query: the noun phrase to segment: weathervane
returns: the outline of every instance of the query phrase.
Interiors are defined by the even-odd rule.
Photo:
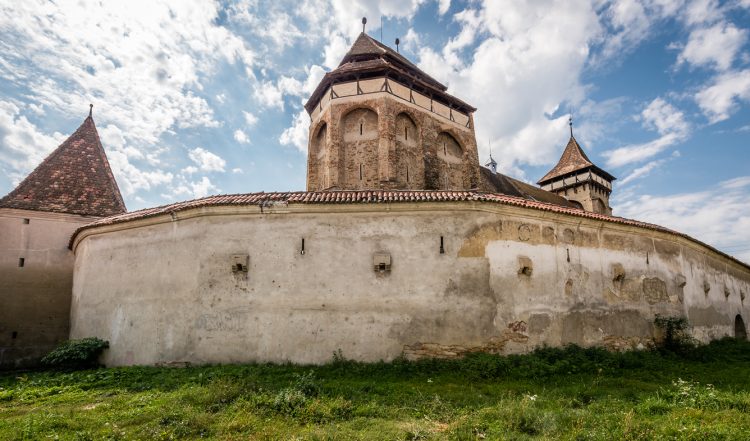
[[[400,40],[401,39],[397,38],[395,40],[396,50],[397,48],[397,53],[399,52],[399,48]]]

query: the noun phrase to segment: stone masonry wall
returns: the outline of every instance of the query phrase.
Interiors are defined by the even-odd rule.
[[[343,190],[376,189],[447,189],[462,190],[476,188],[479,184],[479,166],[476,142],[471,119],[467,127],[428,111],[385,92],[341,98],[331,101],[311,123],[310,132],[310,154],[308,158],[307,190],[321,190],[321,176],[328,176],[328,188]],[[318,147],[320,129],[325,125],[327,131],[324,147]],[[411,141],[404,134],[405,127],[407,132],[413,131]],[[447,154],[444,144],[451,146],[451,155]],[[361,164],[363,177],[359,180]],[[364,131],[360,135],[360,123]],[[409,180],[405,179],[409,168]]]

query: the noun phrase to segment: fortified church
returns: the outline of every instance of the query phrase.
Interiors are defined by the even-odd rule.
[[[750,308],[743,303],[750,288],[750,266],[681,233],[651,224],[612,216],[609,200],[614,177],[590,161],[572,134],[557,165],[534,186],[499,173],[492,156],[484,168],[479,164],[472,106],[447,93],[447,88],[397,52],[362,33],[336,69],[326,74],[305,105],[310,121],[306,192],[220,195],[127,213],[91,116],[0,203],[0,367],[29,366],[61,340],[95,336],[111,342],[104,360],[107,365],[262,362],[324,363],[339,349],[345,358],[368,361],[428,357],[455,358],[471,352],[511,353],[528,351],[540,345],[598,345],[619,350],[647,347],[656,334],[652,323],[656,314],[687,317],[697,340],[706,341],[728,335],[746,338]]]

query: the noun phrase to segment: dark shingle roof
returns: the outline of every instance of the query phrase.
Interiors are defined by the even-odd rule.
[[[484,167],[480,167],[482,178],[485,184],[482,188],[487,189],[493,192],[520,197],[525,199],[555,204],[565,207],[576,207],[565,198],[556,194],[523,182],[500,173],[494,173],[490,170]]]
[[[402,55],[372,38],[365,33],[361,33],[336,69],[325,74],[305,105],[306,110],[311,114],[330,85],[340,82],[354,81],[358,78],[364,79],[372,77],[387,75],[397,79],[437,101],[466,113],[475,112],[475,108],[446,92],[448,88],[424,72]]]
[[[549,181],[559,177],[590,168],[595,170],[602,174],[602,176],[610,180],[614,180],[615,178],[592,163],[587,156],[574,137],[571,136],[557,165],[552,169],[542,178],[538,182],[539,185],[543,185]]]
[[[126,212],[126,208],[120,192],[111,170],[92,117],[88,116],[77,130],[44,160],[12,191],[0,200],[0,208],[11,208],[50,212],[66,213],[90,216],[110,216]]]

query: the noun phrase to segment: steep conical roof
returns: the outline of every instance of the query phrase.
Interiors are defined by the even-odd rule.
[[[80,127],[38,166],[12,191],[0,200],[0,207],[95,216],[108,216],[126,212],[126,208],[99,138],[92,116],[90,114]]]
[[[594,169],[600,173],[607,179],[614,180],[615,178],[592,163],[574,137],[571,136],[557,165],[553,168],[542,178],[537,183],[541,185],[555,178],[575,172],[590,168]]]

